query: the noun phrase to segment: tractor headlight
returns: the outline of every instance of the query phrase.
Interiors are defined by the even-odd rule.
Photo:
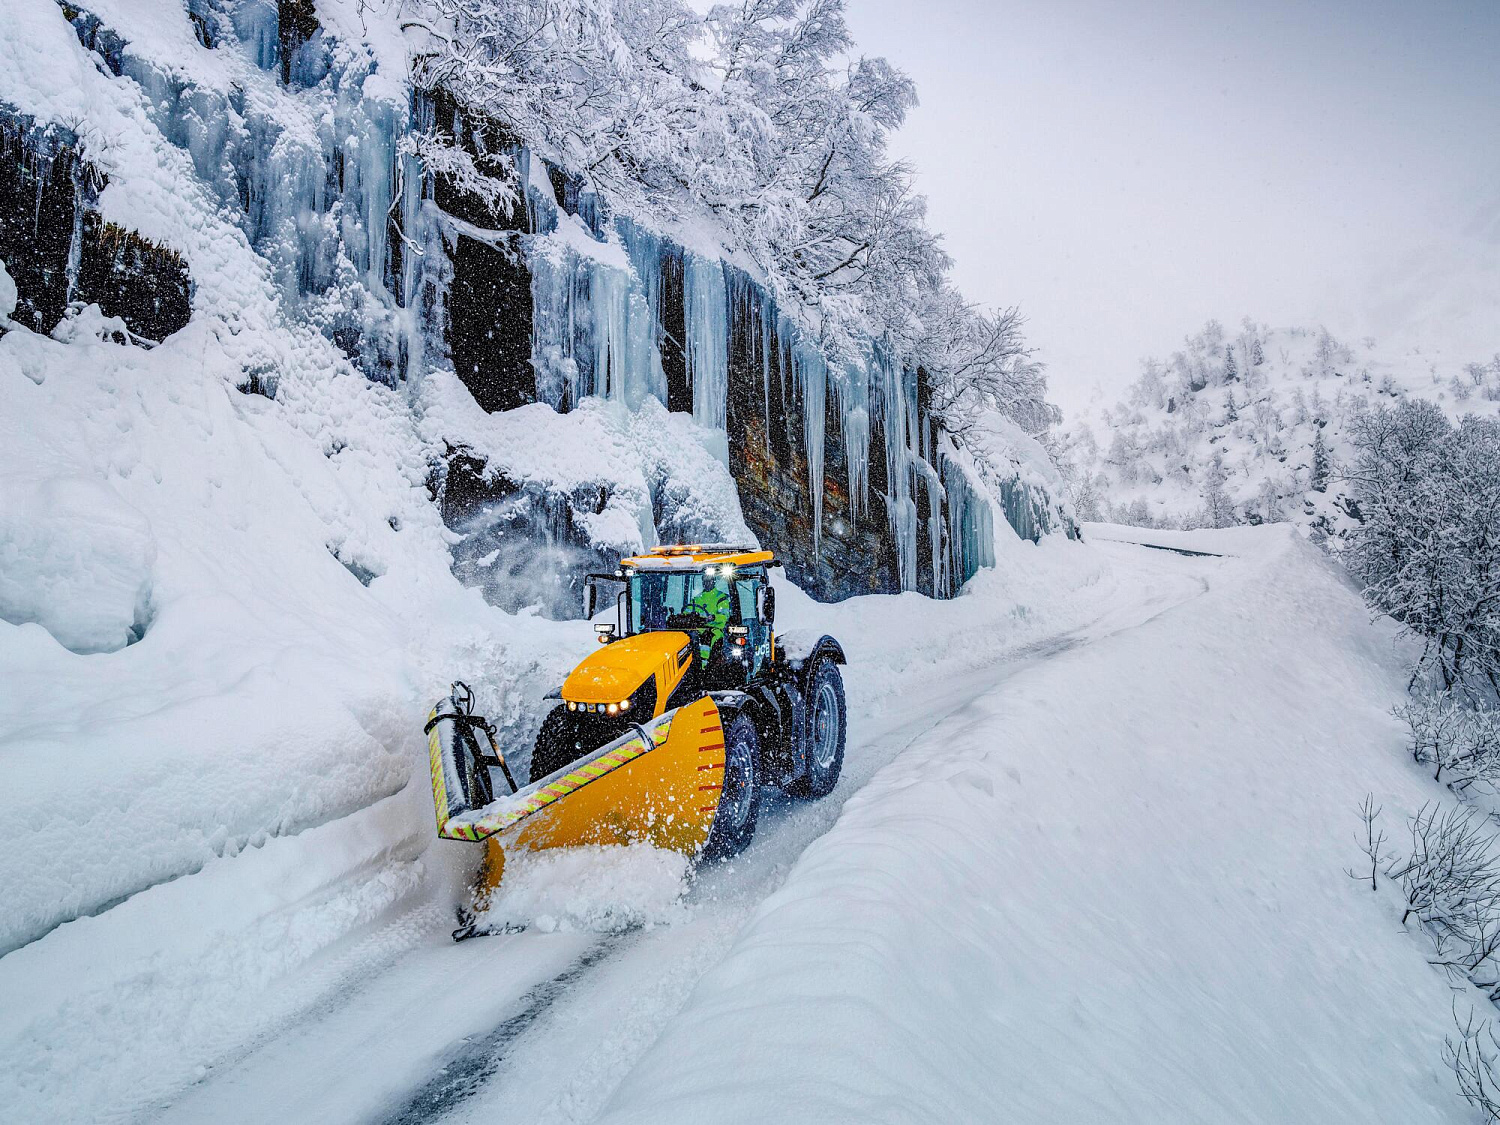
[[[610,714],[617,714],[621,706],[617,703],[610,703],[607,707],[607,712]]]
[[[618,707],[621,712],[627,711],[631,706],[631,700],[628,698],[619,703]]]
[[[567,706],[568,710],[572,711],[576,711],[578,708],[578,703],[575,701],[568,701]]]

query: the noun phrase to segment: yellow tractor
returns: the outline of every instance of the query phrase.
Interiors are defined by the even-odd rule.
[[[585,576],[584,616],[600,617],[601,592],[613,595],[614,620],[594,623],[599,648],[582,661],[555,692],[531,756],[528,784],[520,786],[495,743],[493,726],[473,712],[473,694],[461,683],[432,709],[426,722],[439,836],[487,843],[475,904],[481,911],[503,876],[505,849],[644,842],[707,858],[731,856],[747,846],[755,830],[762,786],[774,783],[796,797],[819,798],[833,790],[841,770],[847,730],[842,647],[829,635],[789,644],[775,632],[775,597],[768,570],[781,565],[771,552],[717,545],[679,545],[624,559],[615,572]],[[496,796],[490,770],[499,770],[511,792]],[[468,936],[474,928],[466,924],[454,936]]]

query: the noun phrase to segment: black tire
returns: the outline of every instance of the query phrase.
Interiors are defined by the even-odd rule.
[[[577,744],[575,724],[569,715],[565,704],[558,704],[546,717],[537,738],[530,764],[529,781],[535,782],[566,766],[582,755],[583,751]]]
[[[834,789],[840,776],[846,743],[846,699],[841,674],[837,665],[831,660],[824,660],[819,663],[810,679],[806,701],[807,713],[807,773],[786,787],[791,796],[805,799],[814,799],[824,797]]]
[[[725,729],[725,774],[718,807],[703,853],[705,859],[724,859],[741,852],[753,838],[758,816],[760,764],[760,737],[749,715],[741,713]]]

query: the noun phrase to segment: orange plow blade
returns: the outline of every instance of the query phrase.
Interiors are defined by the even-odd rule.
[[[642,843],[695,855],[709,838],[724,780],[724,734],[718,709],[711,698],[705,696],[638,727],[554,774],[471,811],[451,807],[444,784],[448,740],[432,728],[429,738],[439,836],[451,839],[489,842],[480,897],[499,884],[506,850]]]

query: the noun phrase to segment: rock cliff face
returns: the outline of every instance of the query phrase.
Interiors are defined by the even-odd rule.
[[[1045,486],[1018,473],[982,481],[926,411],[924,373],[906,369],[875,339],[860,362],[831,366],[794,312],[780,307],[730,253],[684,242],[650,214],[619,214],[580,177],[505,139],[503,123],[467,121],[441,99],[414,93],[388,60],[321,27],[307,0],[191,0],[186,15],[200,58],[180,69],[127,27],[112,27],[71,2],[60,9],[101,71],[141,86],[145,112],[165,140],[190,154],[202,194],[237,225],[288,317],[316,327],[371,379],[409,389],[414,411],[430,408],[423,388],[450,369],[480,409],[491,416],[540,403],[569,414],[593,396],[638,419],[624,429],[643,466],[629,488],[607,466],[585,480],[543,469],[544,453],[514,439],[502,448],[479,438],[483,415],[429,435],[440,449],[431,487],[448,523],[461,531],[454,571],[498,598],[517,554],[493,563],[497,537],[596,563],[692,528],[707,537],[752,534],[783,557],[790,577],[820,599],[911,589],[946,597],[992,558],[992,520],[1005,517],[1025,538],[1064,528],[1061,510]],[[16,319],[37,331],[52,331],[70,307],[94,303],[144,341],[162,340],[196,313],[231,317],[234,310],[196,308],[189,260],[102,219],[92,204],[105,180],[75,136],[0,104],[0,256],[21,292]],[[649,399],[694,420],[696,438],[715,458],[733,480],[744,522],[692,494],[703,481],[677,479],[640,425]],[[509,169],[511,202],[477,199],[424,167],[403,139],[434,128]],[[240,389],[275,395],[276,372],[251,370]],[[611,515],[628,494],[637,514],[622,521]],[[570,612],[561,597],[547,611]]]
[[[82,157],[77,137],[59,126],[40,126],[0,106],[0,257],[17,286],[19,301],[12,319],[43,334],[56,328],[70,303],[97,304],[106,317],[119,317],[140,342],[157,342],[186,324],[191,313],[188,270],[179,256],[101,218],[93,206],[105,178]]]

